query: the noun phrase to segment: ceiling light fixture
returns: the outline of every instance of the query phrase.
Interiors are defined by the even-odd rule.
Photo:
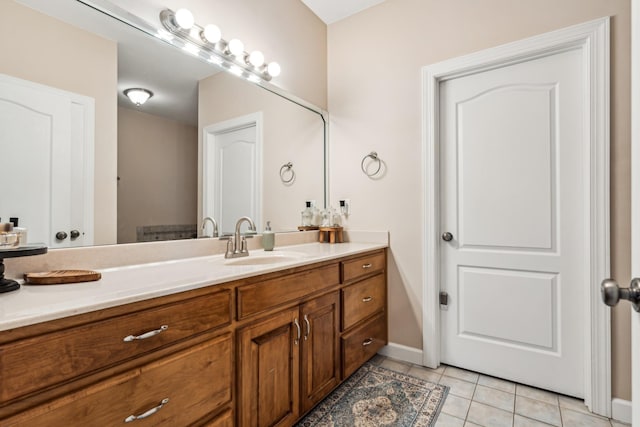
[[[154,95],[152,92],[146,89],[140,88],[131,88],[124,90],[124,95],[128,97],[136,106],[140,106],[146,102],[150,98]]]
[[[250,54],[244,51],[244,45],[239,39],[232,39],[228,42],[223,39],[220,29],[212,24],[202,27],[195,23],[192,13],[186,9],[180,9],[175,12],[166,8],[160,14],[160,20],[163,25],[176,39],[169,42],[183,48],[194,45],[199,48],[199,52],[195,53],[189,48],[190,53],[193,53],[207,61],[220,64],[223,68],[235,74],[241,74],[253,82],[268,81],[280,74],[281,70],[279,64],[272,62],[266,65],[264,55],[258,51],[254,51]]]

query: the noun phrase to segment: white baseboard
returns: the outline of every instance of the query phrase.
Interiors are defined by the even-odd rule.
[[[632,403],[629,401],[617,398],[613,398],[612,401],[612,419],[622,422],[626,423],[631,424],[632,420]]]
[[[384,356],[411,363],[419,365],[422,365],[423,359],[422,350],[415,348],[406,346],[399,344],[394,343],[390,343],[378,352]]]

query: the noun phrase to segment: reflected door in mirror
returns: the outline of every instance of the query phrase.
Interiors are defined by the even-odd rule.
[[[93,240],[93,181],[92,177],[93,153],[93,99],[4,75],[0,75],[0,151],[4,160],[0,172],[0,181],[3,185],[0,200],[0,218],[6,222],[12,217],[19,217],[19,226],[28,228],[28,243],[43,243],[52,248],[89,245]]]

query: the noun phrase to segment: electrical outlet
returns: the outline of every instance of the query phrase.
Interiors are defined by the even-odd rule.
[[[340,199],[339,202],[340,213],[343,215],[348,216],[350,213],[351,207],[350,203],[350,199]]]

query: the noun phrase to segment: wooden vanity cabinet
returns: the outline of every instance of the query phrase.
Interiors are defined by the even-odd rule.
[[[128,417],[136,417],[134,425],[146,426],[167,425],[179,427],[230,427],[291,426],[387,343],[386,270],[386,250],[376,250],[368,253],[291,269],[29,326],[0,333],[0,425],[12,427],[122,425]]]
[[[147,418],[135,420],[137,425],[168,425],[185,426],[196,425],[225,408],[232,410],[232,385],[235,374],[234,337],[230,329],[233,313],[231,289],[222,287],[192,291],[112,308],[3,332],[0,336],[0,426],[107,426],[124,424],[126,417],[148,414]]]
[[[339,271],[337,262],[327,266],[285,277],[281,281],[273,279],[238,287],[238,315],[242,316],[247,313],[246,307],[260,307],[251,312],[265,312],[282,305],[282,301],[291,301],[289,290],[297,296],[296,304],[280,310],[238,330],[238,418],[240,426],[291,426],[305,413],[329,393],[340,381],[339,339],[340,321]],[[272,298],[273,294],[282,295],[282,298]],[[317,292],[329,292],[317,296]]]
[[[344,379],[349,376],[388,343],[387,311],[386,258],[386,251],[382,250],[341,262],[341,272],[343,287],[341,291],[342,299],[342,324],[341,345],[342,375]]]

